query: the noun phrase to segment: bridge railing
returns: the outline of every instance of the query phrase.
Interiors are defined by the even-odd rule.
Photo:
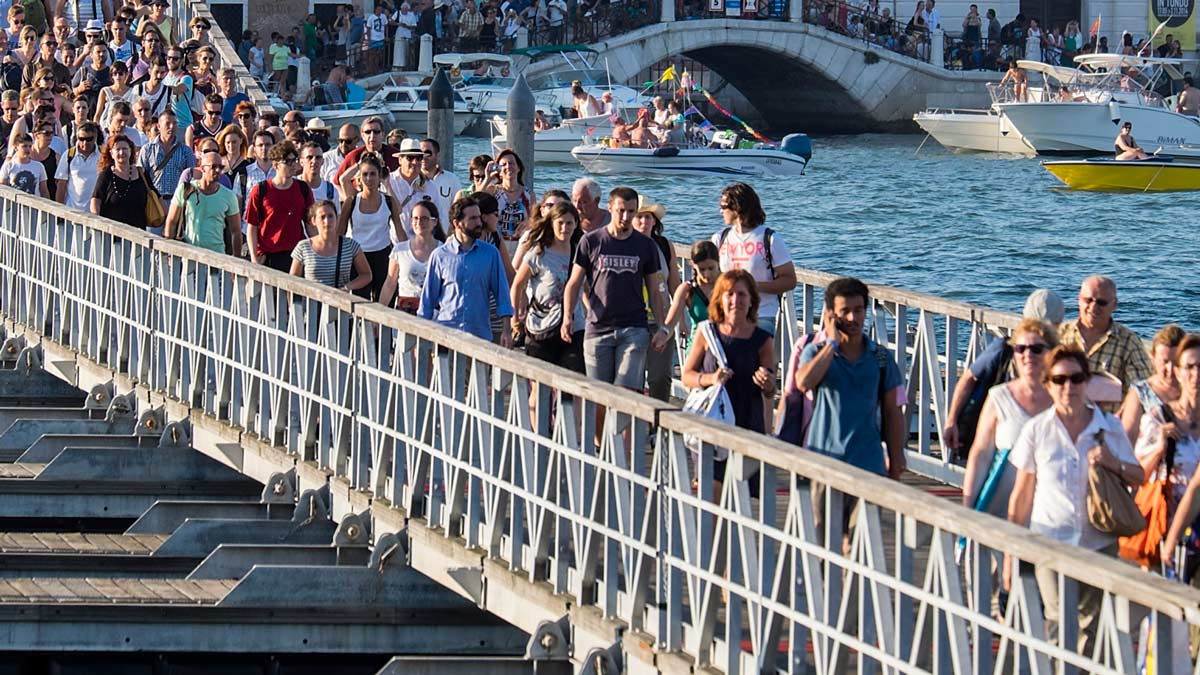
[[[1039,672],[1132,673],[1137,617],[1149,613],[1158,622],[1150,648],[1157,673],[1171,673],[1180,645],[1174,627],[1200,626],[1200,592],[815,454],[681,411],[332,289],[74,211],[3,187],[0,191],[0,316],[14,333],[60,355],[69,349],[77,365],[134,387],[144,396],[189,408],[193,426],[234,431],[240,447],[271,446],[270,456],[305,463],[378,505],[399,509],[407,525],[412,565],[526,631],[567,615],[577,659],[618,654],[664,672],[705,664],[724,672],[845,672],[845,661],[856,661],[859,672],[988,672],[1021,661]],[[1067,610],[1059,636],[1047,637],[1033,568],[1057,585],[1068,608],[1086,585],[1103,591],[1097,651],[1077,655],[1077,624]],[[934,313],[958,317],[961,306],[877,288],[878,301],[896,312],[893,339],[908,340],[908,313],[916,311],[929,336]],[[992,617],[992,554],[1005,551],[1022,561],[1003,617]],[[970,564],[956,565],[953,544],[959,535],[969,538]],[[807,297],[824,279],[810,278],[800,292]],[[724,459],[724,481],[714,481]]]

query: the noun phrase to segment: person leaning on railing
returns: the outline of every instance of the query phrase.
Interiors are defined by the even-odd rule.
[[[1089,465],[1113,473],[1126,485],[1136,487],[1146,479],[1143,467],[1138,463],[1120,421],[1088,400],[1087,383],[1092,371],[1087,356],[1081,349],[1065,344],[1051,350],[1046,357],[1043,379],[1053,400],[1053,407],[1033,417],[1023,428],[1011,451],[1010,461],[1018,470],[1008,509],[1009,521],[1057,540],[1111,556],[1117,553],[1117,537],[1096,530],[1089,517]],[[1095,639],[1104,591],[1080,582],[1078,593],[1078,653],[1090,654]],[[1039,567],[1035,572],[1050,636],[1056,635],[1061,611],[1057,572]],[[1004,587],[1011,587],[1012,561],[1006,553],[1003,571]]]

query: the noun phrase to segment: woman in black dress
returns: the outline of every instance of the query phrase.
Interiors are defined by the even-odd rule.
[[[145,207],[148,188],[139,168],[134,165],[135,150],[132,141],[122,133],[111,137],[105,145],[98,163],[98,177],[90,207],[92,213],[141,229],[146,230]]]

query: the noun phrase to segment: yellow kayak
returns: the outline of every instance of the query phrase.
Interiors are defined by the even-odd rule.
[[[1042,162],[1043,167],[1068,186],[1076,190],[1130,192],[1200,191],[1200,164],[1174,162],[1168,158],[1156,158],[1151,160],[1131,161],[1120,161],[1113,159],[1101,159],[1046,161]]]

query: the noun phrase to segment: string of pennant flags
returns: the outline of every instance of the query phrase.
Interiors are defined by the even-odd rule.
[[[773,146],[778,144],[756,130],[734,113],[721,105],[709,91],[695,82],[688,72],[684,70],[678,75],[673,65],[669,65],[658,79],[645,82],[642,93],[659,84],[663,84],[674,81],[678,82],[676,94],[687,98],[690,104],[690,93],[694,91],[701,94],[719,112],[742,127],[745,131],[760,142]],[[699,129],[708,130],[716,127],[692,104],[682,113],[684,117],[695,115],[700,117]],[[616,121],[618,116],[614,115],[612,119]]]

